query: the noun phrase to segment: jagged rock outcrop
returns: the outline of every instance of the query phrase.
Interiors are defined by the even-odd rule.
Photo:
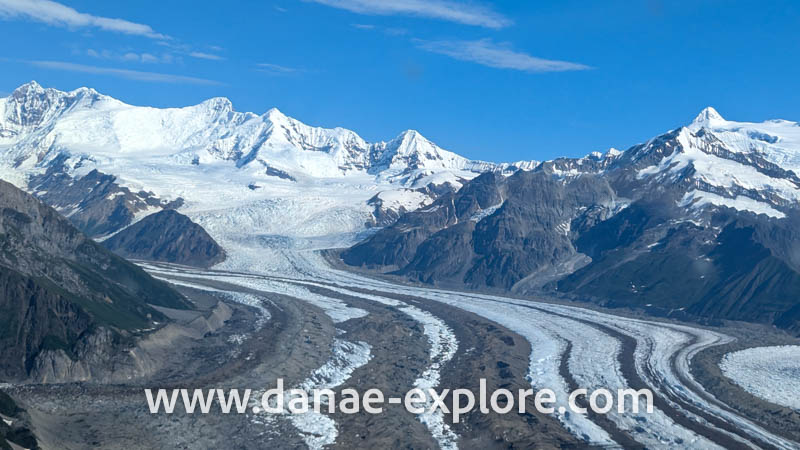
[[[152,193],[143,191],[134,192],[118,183],[115,176],[102,173],[95,169],[78,178],[69,174],[73,168],[69,167],[67,155],[59,155],[47,168],[44,173],[32,175],[28,182],[28,188],[35,196],[67,217],[78,229],[91,237],[99,237],[106,236],[130,224],[138,214],[151,209],[170,209],[180,207],[184,201],[180,198],[172,201],[161,200]],[[80,162],[71,164],[80,166]]]

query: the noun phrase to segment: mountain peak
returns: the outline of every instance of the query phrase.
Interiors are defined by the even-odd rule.
[[[695,118],[692,124],[707,124],[715,122],[724,122],[725,120],[713,107],[709,106],[701,111]]]
[[[71,93],[78,94],[99,94],[95,89],[87,87],[81,87],[76,89]]]
[[[228,98],[224,97],[214,97],[209,99],[202,102],[202,104],[216,111],[232,111],[233,107],[232,103]]]
[[[14,90],[14,94],[20,95],[24,95],[32,92],[35,93],[39,93],[44,91],[44,88],[38,83],[34,80],[31,81],[20,86]]]
[[[274,107],[268,110],[264,115],[266,117],[272,120],[279,120],[287,118],[287,116],[281,112],[278,108]]]
[[[419,137],[423,137],[422,136],[417,130],[409,129],[401,133],[400,136],[405,138],[406,137],[410,138],[411,139]]]
[[[399,134],[396,138],[391,141],[396,148],[396,152],[400,154],[408,154],[422,152],[427,152],[436,149],[436,146],[430,141],[415,130],[409,129]]]
[[[29,158],[36,155],[35,147],[22,137],[40,140],[56,152],[84,153],[88,147],[104,153],[139,153],[162,156],[172,155],[190,149],[196,153],[205,149],[212,158],[236,160],[240,168],[259,158],[286,170],[318,177],[338,176],[350,171],[363,170],[373,174],[390,167],[394,172],[422,168],[428,170],[453,169],[477,172],[493,169],[494,165],[474,162],[442,149],[415,130],[406,130],[387,142],[368,143],[353,131],[343,128],[327,128],[311,126],[286,115],[277,108],[272,108],[260,115],[235,111],[230,100],[223,97],[212,98],[185,108],[153,108],[128,105],[89,88],[81,88],[68,92],[42,87],[34,81],[16,89],[10,100],[13,105],[4,119],[13,131],[12,145],[19,146]]]
[[[419,132],[415,130],[411,129],[404,131],[398,135],[395,139],[399,142],[407,142],[405,143],[413,142],[417,140],[427,140]]]

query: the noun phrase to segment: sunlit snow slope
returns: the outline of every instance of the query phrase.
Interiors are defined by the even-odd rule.
[[[66,216],[88,215],[79,225],[126,210],[112,226],[85,231],[99,238],[169,204],[201,222],[215,237],[230,241],[236,235],[274,234],[293,237],[308,237],[364,231],[366,224],[380,221],[375,216],[387,211],[390,217],[430,203],[437,195],[459,188],[462,183],[485,171],[512,171],[511,165],[472,161],[442,149],[412,129],[387,142],[368,143],[350,129],[310,127],[273,109],[261,115],[235,111],[228,99],[214,98],[192,107],[162,109],[129,105],[88,88],[66,92],[44,88],[33,81],[15,90],[9,97],[0,99],[0,176],[44,199]],[[101,182],[113,185],[91,205],[85,205],[88,192]],[[118,202],[123,204],[98,208],[97,202]],[[82,181],[92,180],[76,192],[69,191]],[[518,165],[529,168],[536,164],[528,161]],[[94,181],[105,174],[112,179]]]

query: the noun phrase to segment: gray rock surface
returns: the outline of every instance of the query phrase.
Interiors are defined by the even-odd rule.
[[[187,217],[173,210],[165,210],[146,217],[140,221],[124,229],[102,242],[105,247],[125,258],[166,262],[206,268],[223,261],[226,255],[221,246],[200,226],[192,221]]]
[[[520,171],[508,177],[488,173],[474,179],[455,194],[443,196],[429,206],[402,216],[395,223],[340,254],[345,263],[390,272],[424,283],[510,291],[523,294],[548,292],[607,305],[640,308],[655,314],[713,322],[722,318],[773,324],[797,333],[800,327],[800,207],[772,191],[747,189],[737,184],[723,190],[698,178],[693,164],[668,172],[666,176],[641,176],[642,169],[655,167],[668,156],[684,150],[678,129],[621,153],[597,154],[578,159],[564,158],[545,162],[532,171]],[[768,177],[800,187],[798,175],[769,162],[757,153],[734,153],[701,129],[690,134],[704,154],[733,161]],[[783,217],[777,218],[722,206],[697,207],[682,200],[694,189],[732,199],[742,195],[769,206]]]
[[[162,282],[154,279],[136,266],[115,255],[87,237],[54,210],[8,183],[0,180],[0,377],[6,379],[27,378],[50,350],[60,352],[75,361],[91,354],[97,355],[128,344],[132,338],[167,321],[166,317],[150,305],[184,309],[190,306],[185,298]]]

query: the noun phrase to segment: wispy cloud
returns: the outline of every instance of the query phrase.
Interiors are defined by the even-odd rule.
[[[273,8],[277,11],[283,13],[284,13],[288,11],[287,9],[282,7],[278,5],[273,5]]]
[[[430,41],[416,40],[418,47],[430,52],[446,55],[459,60],[472,62],[490,67],[531,72],[558,72],[584,70],[591,69],[591,67],[577,63],[539,58],[525,53],[513,50],[509,43],[496,43],[489,39],[470,41],[452,40]]]
[[[86,52],[87,55],[94,58],[98,58],[109,59],[113,57],[113,53],[107,50],[102,50],[98,51],[94,49],[87,49]]]
[[[449,21],[464,24],[497,29],[509,26],[513,22],[508,18],[486,6],[473,3],[460,3],[448,0],[305,0],[361,14],[374,15],[412,15]]]
[[[404,36],[409,34],[409,30],[405,28],[397,27],[378,27],[374,25],[370,24],[351,24],[352,27],[360,30],[371,31],[378,31],[390,36]]]
[[[142,53],[128,52],[123,55],[123,60],[130,61],[146,63],[158,63],[163,61],[161,60],[163,59],[150,53]],[[168,57],[163,62],[171,62],[171,55],[164,55]]]
[[[220,85],[220,82],[212,80],[187,76],[125,69],[102,67],[78,64],[68,62],[39,60],[25,61],[25,62],[36,67],[48,69],[113,76],[132,80],[148,82],[173,83],[184,83],[200,85]]]
[[[80,12],[70,7],[51,0],[0,0],[0,19],[25,19],[45,23],[51,25],[72,28],[98,28],[102,30],[142,36],[155,39],[170,39],[167,35],[156,32],[150,26],[121,19],[98,16]]]
[[[207,51],[202,51],[191,45],[172,40],[170,41],[159,41],[158,45],[162,46],[170,50],[175,55],[182,55],[194,58],[217,61],[225,60],[226,58],[216,53],[224,51],[224,48],[217,46],[207,46],[203,49],[208,49],[215,53],[210,53]]]
[[[305,69],[291,67],[268,63],[260,63],[255,66],[257,66],[256,70],[262,72],[277,75],[285,75],[301,73],[305,72]]]
[[[394,27],[389,27],[382,30],[385,34],[392,36],[404,36],[408,34],[409,34],[409,30],[405,29],[406,28]]]
[[[214,54],[207,53],[203,52],[193,51],[189,53],[189,56],[196,58],[217,61],[221,61],[225,59],[224,57]]]
[[[116,52],[105,49],[99,50],[90,48],[85,51],[85,54],[93,58],[111,60],[116,60],[126,62],[157,63],[170,63],[175,62],[175,56],[170,53],[162,53],[160,56],[156,54],[145,52],[126,51],[122,52]],[[81,54],[81,52],[77,52],[74,54]]]

